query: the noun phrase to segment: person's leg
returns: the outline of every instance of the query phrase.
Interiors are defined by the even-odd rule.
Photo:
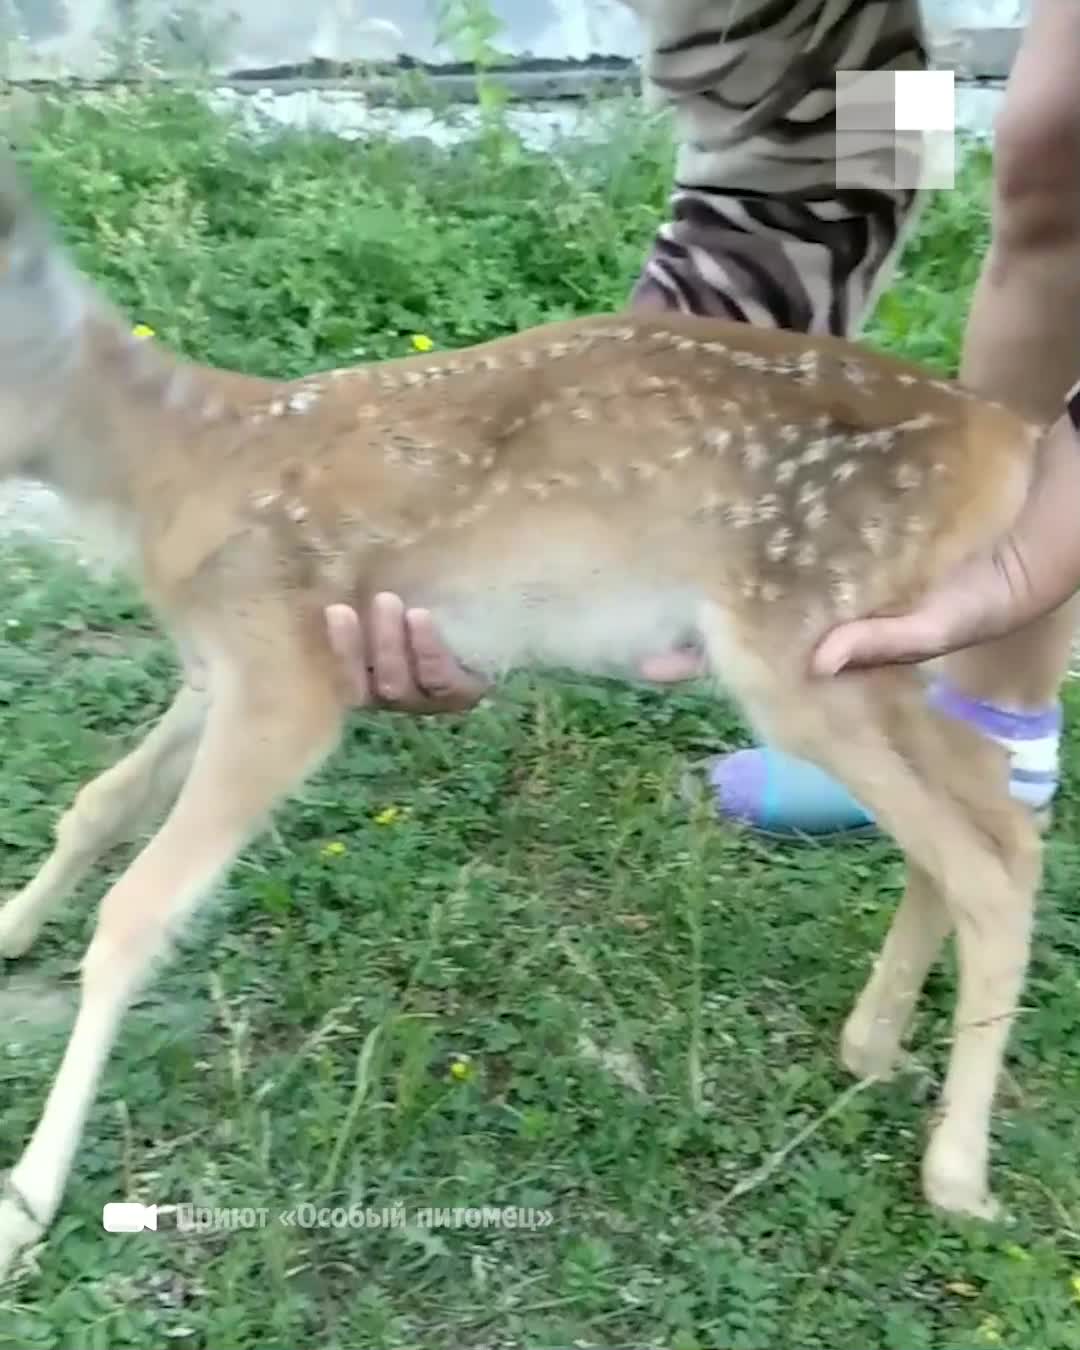
[[[670,220],[659,229],[632,295],[633,306],[717,315],[757,325],[854,337],[872,308],[925,201],[926,193],[896,190],[892,180],[892,132],[879,132],[884,172],[865,156],[875,148],[863,141],[838,174],[833,71],[847,69],[920,70],[928,63],[918,0],[871,7],[853,0],[842,14],[833,5],[798,6],[793,14],[751,3],[733,8],[726,0],[627,0],[638,12],[644,28],[646,93],[674,107],[679,141]],[[855,832],[873,827],[865,811],[846,791],[814,766],[768,749],[753,749],[711,760],[707,771],[720,815],[781,833]],[[674,654],[651,663],[658,679],[686,677],[694,668],[694,653]]]
[[[625,0],[640,14],[645,38],[645,91],[651,102],[671,104],[677,121],[678,149],[670,218],[657,232],[632,295],[633,307],[680,310],[804,332],[855,336],[874,305],[925,202],[926,193],[898,190],[868,157],[874,148],[867,137],[842,159],[846,187],[838,187],[834,71],[856,66],[892,71],[926,69],[928,61],[918,0],[867,7],[864,0],[849,0],[845,12],[825,0],[776,17],[776,6],[715,0]],[[881,131],[877,148],[890,167],[893,133]]]
[[[987,394],[1018,402],[1049,418],[1080,368],[1080,112],[1074,77],[1080,50],[1080,9],[1070,0],[1037,0],[1012,76],[997,133],[993,240],[972,307],[962,369],[964,380]],[[944,685],[935,686],[934,695],[959,716],[1009,744],[1014,752],[1013,793],[1040,810],[1055,790],[1060,716],[1053,695],[1066,667],[1075,613],[1061,612],[1015,637],[943,662]],[[865,810],[819,769],[760,747],[712,760],[708,772],[719,814],[777,834],[852,834],[873,824]],[[731,278],[722,238],[704,228],[710,219],[694,192],[676,191],[675,221],[661,232],[635,297],[641,303],[710,309],[754,321],[806,327],[757,307],[732,308],[728,294],[710,304],[699,297],[708,290],[700,278]],[[866,307],[887,276],[895,249],[862,272]],[[861,317],[849,304],[846,322],[831,329],[853,334]],[[698,258],[716,258],[718,267],[694,265]]]

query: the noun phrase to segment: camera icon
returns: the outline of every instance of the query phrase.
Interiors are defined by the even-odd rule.
[[[156,1231],[158,1226],[158,1206],[154,1205],[147,1206],[137,1202],[110,1202],[103,1206],[102,1221],[104,1231],[112,1233],[132,1233],[147,1230]]]

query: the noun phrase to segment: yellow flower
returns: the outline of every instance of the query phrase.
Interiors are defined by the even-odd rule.
[[[975,1332],[976,1339],[983,1343],[994,1344],[1001,1344],[1001,1319],[995,1315],[991,1314],[982,1319]]]
[[[155,330],[148,325],[140,323],[135,326],[132,331],[133,335],[137,338],[143,339],[150,338],[155,336]]]
[[[392,824],[402,815],[401,808],[391,805],[380,811],[374,818],[375,824],[382,826],[387,826]]]
[[[1080,1273],[1072,1275],[1070,1282],[1070,1286],[1075,1300],[1080,1304]]]
[[[472,1077],[473,1070],[469,1056],[465,1055],[456,1055],[449,1070],[451,1076],[457,1080],[462,1082],[466,1081]]]
[[[331,841],[324,846],[321,854],[325,857],[339,857],[344,855],[347,851],[346,846],[342,841]]]
[[[424,334],[414,334],[411,339],[412,347],[419,352],[429,352],[433,349],[435,345],[432,339],[428,336]]]

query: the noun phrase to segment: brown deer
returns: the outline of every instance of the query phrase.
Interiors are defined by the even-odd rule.
[[[84,960],[78,1017],[38,1126],[10,1175],[0,1206],[0,1268],[41,1235],[56,1212],[119,1020],[170,941],[275,807],[337,747],[350,698],[328,644],[323,610],[336,601],[363,606],[382,589],[429,608],[461,659],[490,676],[525,666],[632,675],[642,657],[686,641],[701,643],[713,672],[770,740],[837,775],[896,840],[908,861],[908,886],[874,970],[842,1033],[842,1061],[858,1076],[885,1077],[894,1062],[926,974],[951,930],[959,942],[960,976],[951,1061],[922,1172],[925,1196],[944,1210],[989,1217],[988,1127],[1003,1051],[1024,981],[1041,849],[1036,826],[1008,794],[1006,754],[966,726],[928,708],[917,672],[898,668],[816,680],[807,674],[811,647],[840,618],[904,609],[947,569],[1011,524],[1025,496],[1041,428],[921,369],[845,341],[681,316],[607,316],[557,324],[453,353],[417,356],[285,382],[245,377],[185,362],[132,330],[70,262],[13,175],[0,186],[0,471],[47,482],[82,516],[105,521],[192,677],[138,748],[82,789],[58,825],[54,849],[35,878],[0,911],[0,954],[14,958],[108,849],[165,819],[106,895]]]

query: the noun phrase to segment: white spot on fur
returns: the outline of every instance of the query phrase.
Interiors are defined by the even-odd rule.
[[[733,438],[733,434],[728,428],[709,428],[704,435],[704,440],[707,448],[719,454],[729,447]]]
[[[818,551],[815,545],[809,541],[805,541],[799,545],[795,555],[796,566],[807,567],[814,565],[817,561],[818,557]]]
[[[820,377],[820,356],[816,350],[809,350],[801,355],[797,364],[800,376],[804,379],[812,383],[819,381]]]
[[[851,576],[845,569],[833,568],[830,572],[829,592],[839,618],[854,618],[856,613],[857,599],[857,589]]]
[[[882,428],[871,432],[860,433],[852,438],[853,448],[860,449],[874,448],[888,451],[895,443],[899,433],[893,428]]]
[[[777,519],[780,514],[780,502],[778,496],[773,493],[767,493],[758,498],[754,507],[755,519],[761,522],[766,523]]]
[[[317,404],[321,396],[321,389],[317,386],[311,386],[302,389],[293,394],[288,401],[288,406],[291,411],[300,414],[304,414]]]
[[[887,534],[886,523],[882,517],[875,515],[866,518],[860,525],[859,529],[860,537],[874,555],[879,557],[883,550]]]
[[[779,485],[784,485],[790,482],[793,478],[798,466],[796,460],[792,459],[782,461],[777,467],[776,474],[776,480]]]
[[[483,501],[477,501],[465,510],[450,518],[449,522],[450,528],[462,528],[472,524],[490,508],[490,503]],[[538,495],[547,496],[546,492]]]
[[[810,530],[815,530],[821,527],[827,519],[828,514],[827,509],[823,501],[819,500],[813,503],[808,510],[805,517],[805,524]]]
[[[862,387],[869,383],[871,376],[869,368],[860,363],[852,361],[844,361],[841,368],[845,379],[857,387]]]
[[[817,462],[822,462],[827,458],[830,447],[828,438],[818,438],[813,441],[800,457],[800,463],[804,465],[810,465]]]
[[[780,562],[787,554],[792,532],[787,526],[782,526],[775,531],[766,544],[766,555],[771,561]]]

